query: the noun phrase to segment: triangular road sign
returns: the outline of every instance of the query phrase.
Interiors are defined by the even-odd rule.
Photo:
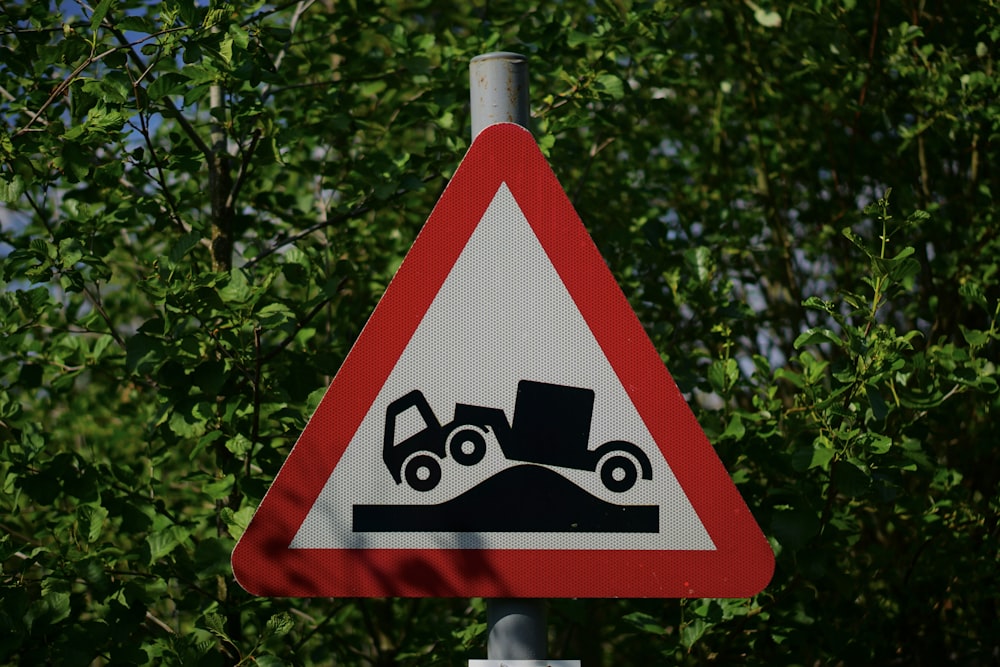
[[[775,559],[767,542],[530,134],[520,126],[498,123],[479,133],[234,550],[232,562],[237,581],[251,593],[268,596],[603,597],[747,597],[761,591],[772,575]]]

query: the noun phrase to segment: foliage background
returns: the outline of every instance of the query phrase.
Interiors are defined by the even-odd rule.
[[[998,48],[1000,5],[994,0],[751,0],[566,2],[390,0],[19,2],[0,2],[0,253],[4,288],[0,296],[0,664],[456,665],[485,654],[482,600],[299,600],[251,598],[233,583],[228,553],[469,143],[467,64],[478,53],[513,49],[531,57],[534,134],[774,547],[778,568],[767,590],[750,600],[564,600],[551,602],[551,654],[593,665],[704,664],[999,664],[997,356],[998,298]]]

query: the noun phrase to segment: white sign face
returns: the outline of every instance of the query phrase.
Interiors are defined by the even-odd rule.
[[[291,549],[404,549],[715,550],[714,544],[506,184],[502,184],[293,539]],[[453,439],[477,425],[485,453]],[[594,521],[583,526],[574,519],[582,506]]]

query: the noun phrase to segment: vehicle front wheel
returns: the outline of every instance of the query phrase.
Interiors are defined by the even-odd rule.
[[[410,459],[406,464],[404,471],[404,476],[408,484],[415,490],[424,492],[432,490],[440,482],[442,474],[440,464],[436,458],[426,454],[420,454]]]

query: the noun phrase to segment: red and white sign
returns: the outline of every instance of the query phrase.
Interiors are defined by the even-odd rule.
[[[234,550],[232,562],[237,581],[251,593],[264,596],[383,597],[747,597],[761,591],[771,578],[775,556],[530,134],[518,125],[488,126],[474,142]]]

